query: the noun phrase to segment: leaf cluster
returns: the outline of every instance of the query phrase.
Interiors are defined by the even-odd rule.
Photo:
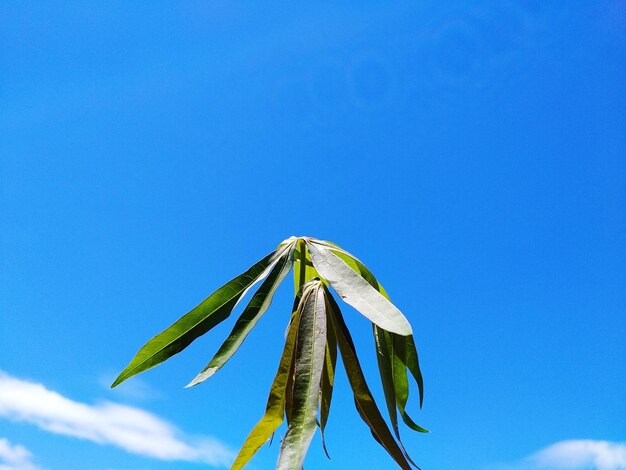
[[[186,387],[195,386],[213,375],[232,357],[269,306],[278,286],[294,267],[295,299],[278,368],[271,387],[264,415],[248,435],[231,469],[242,469],[287,418],[287,431],[281,443],[277,469],[301,469],[314,432],[319,426],[324,450],[328,456],[324,436],[332,399],[337,357],[341,357],[352,390],[357,411],[370,430],[374,438],[403,470],[415,465],[401,442],[398,421],[398,414],[409,428],[419,432],[429,432],[415,423],[405,410],[409,395],[409,374],[418,387],[420,408],[423,402],[423,380],[410,324],[398,308],[392,304],[386,292],[374,276],[361,261],[337,245],[309,237],[291,237],[246,271],[225,284],[169,327],[148,341],[116,379],[112,387],[139,373],[156,366],[184,349],[196,339],[230,316],[235,307],[256,284],[261,283],[237,320],[229,335],[209,362]],[[353,307],[372,322],[378,365],[393,435],[380,412],[363,374],[354,344],[339,307],[329,287],[346,303]]]

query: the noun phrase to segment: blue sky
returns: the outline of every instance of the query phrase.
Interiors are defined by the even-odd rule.
[[[233,360],[205,384],[190,390],[181,389],[209,360],[233,324],[227,321],[165,364],[109,391],[108,385],[145,341],[292,234],[334,240],[366,262],[413,324],[427,391],[423,410],[411,409],[418,422],[433,431],[428,435],[402,434],[415,460],[424,470],[573,469],[626,469],[626,19],[625,0],[549,2],[512,0],[467,2],[226,2],[3,2],[0,15],[0,464],[2,470],[129,470],[224,467],[261,415],[281,350],[293,287],[283,285],[270,309]],[[355,411],[344,374],[340,372],[326,436],[332,461],[327,461],[316,437],[307,456],[307,469],[393,469],[393,463],[372,439]],[[349,309],[345,313],[372,390],[382,399],[369,323]],[[249,468],[273,468],[278,445],[262,449]]]

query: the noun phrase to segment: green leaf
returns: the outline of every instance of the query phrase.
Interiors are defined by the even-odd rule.
[[[295,309],[287,332],[287,336],[277,372],[271,387],[264,416],[255,426],[248,436],[230,470],[238,470],[244,467],[248,462],[256,453],[270,438],[283,421],[285,402],[285,395],[289,373],[292,363],[299,321],[299,312]]]
[[[320,421],[319,425],[321,434],[323,451],[330,460],[330,457],[326,445],[324,432],[328,419],[332,398],[336,365],[337,355],[337,341],[332,327],[327,328],[327,339],[324,370],[322,374],[320,402]]]
[[[400,360],[404,367],[404,371],[396,367],[394,374],[396,378],[396,394],[403,393],[402,391],[406,386],[406,398],[403,403],[399,401],[398,408],[405,423],[411,428],[420,432],[428,432],[426,429],[414,423],[404,408],[408,399],[408,382],[406,378],[406,367],[409,367],[415,379],[419,389],[420,409],[423,403],[423,380],[419,365],[417,353],[412,335],[406,336],[397,335],[393,333],[388,333],[393,339],[391,346],[394,363]],[[389,299],[388,295],[382,286],[375,277],[363,263],[353,255],[337,245],[326,241],[320,241],[320,243],[326,246],[349,265],[354,270],[360,273],[363,278],[373,287],[379,291],[383,296]],[[397,349],[402,351],[402,359],[398,358],[396,354]]]
[[[319,402],[320,384],[325,363],[326,339],[326,311],[325,290],[320,280],[314,280],[306,284],[300,304],[300,319],[297,336],[295,362],[295,374],[291,415],[291,420],[281,446],[276,470],[293,470],[302,468],[305,456],[316,428],[317,407]]]
[[[391,423],[396,435],[399,441],[398,423],[396,405],[396,391],[394,386],[392,360],[390,353],[389,338],[389,333],[373,324],[373,331],[376,349],[376,355],[378,363],[381,380]]]
[[[367,281],[327,247],[307,238],[307,244],[314,266],[323,278],[327,280],[340,297],[375,324],[388,331],[403,335],[408,335],[412,333],[410,324],[401,312],[392,303],[373,287]]]
[[[424,433],[428,433],[429,431],[415,423],[408,414],[405,409],[409,394],[409,387],[407,375],[407,368],[405,363],[406,353],[406,337],[391,334],[391,343],[393,359],[393,375],[396,394],[397,406],[405,424],[410,428],[416,431]]]
[[[360,365],[352,339],[338,307],[332,296],[328,293],[327,298],[329,302],[329,318],[334,329],[342,359],[354,396],[356,407],[361,417],[369,427],[374,437],[387,451],[403,470],[407,470],[411,468],[401,449],[391,433],[378,408],[366,382]]]
[[[396,404],[396,389],[394,385],[394,374],[392,358],[392,351],[389,342],[390,342],[389,333],[373,324],[373,331],[375,342],[377,360],[387,407],[392,427],[397,439],[401,443],[399,434]]]
[[[288,374],[285,396],[285,400],[284,409],[287,420],[287,424],[291,422],[291,412],[293,400],[293,385],[295,372],[295,346],[292,355],[291,365]],[[292,310],[294,316],[297,311],[299,315],[303,291],[305,286],[303,285],[296,294]],[[287,330],[284,334],[287,335]]]
[[[191,387],[197,385],[213,375],[235,354],[249,333],[261,317],[269,307],[272,301],[274,293],[279,285],[285,278],[292,266],[292,261],[293,249],[285,252],[281,257],[268,276],[254,295],[245,309],[235,324],[230,334],[205,368],[186,387]]]
[[[398,349],[402,351],[402,357],[401,362],[404,366],[404,370],[396,368],[394,374],[396,377],[396,388],[400,387],[400,392],[406,387],[407,393],[407,397],[403,403],[398,402],[398,408],[405,423],[411,428],[420,432],[428,432],[426,429],[414,423],[404,409],[408,395],[408,383],[406,379],[406,364],[410,364],[410,369],[414,376],[418,386],[421,409],[423,402],[423,380],[418,361],[417,353],[412,335],[406,336],[397,335],[393,333],[387,333],[393,338],[392,351],[394,362],[400,360],[395,353]],[[330,248],[335,254],[343,260],[354,270],[360,273],[363,278],[373,287],[379,291],[383,296],[389,299],[388,295],[382,286],[375,277],[363,263],[353,255],[342,248],[330,242],[321,242]],[[399,393],[397,389],[395,394]],[[405,345],[410,342],[409,346]],[[404,356],[408,353],[408,357]]]
[[[388,300],[391,300],[386,291],[380,283],[371,272],[360,260],[341,248],[336,246],[329,249],[350,266],[354,271],[359,273],[369,284],[377,290]]]
[[[420,408],[422,407],[424,395],[424,388],[423,377],[420,368],[418,355],[414,340],[412,335],[406,336],[396,336],[394,338],[394,344],[397,351],[399,351],[398,356],[411,373],[418,387],[419,393]]]
[[[396,376],[393,345],[391,336],[392,334],[374,325],[373,330],[380,375],[388,411],[393,431],[406,458],[412,465],[417,466],[411,458],[403,444],[400,435],[397,416],[397,402],[399,399],[398,393],[402,393],[401,378]],[[406,367],[400,363],[403,367],[407,396],[408,398],[408,383],[406,383]],[[404,410],[398,407],[402,415]]]
[[[290,249],[290,244],[280,245],[276,251],[268,255],[243,273],[222,286],[197,306],[165,330],[154,337],[144,345],[113,383],[112,387],[116,386],[132,376],[149,369],[157,365],[183,350],[198,337],[204,334],[229,316],[232,310],[238,302],[253,285],[266,277],[285,251]]]
[[[295,349],[294,352],[294,356],[292,359],[291,366],[288,373],[288,378],[286,390],[285,395],[285,413],[287,420],[288,425],[291,421],[291,413],[293,405],[294,377],[295,379]]]

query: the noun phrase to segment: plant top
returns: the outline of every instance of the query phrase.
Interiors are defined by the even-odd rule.
[[[377,441],[402,469],[417,468],[401,442],[398,423],[398,413],[408,427],[419,432],[429,432],[413,421],[406,411],[409,392],[409,373],[417,383],[420,409],[423,402],[423,381],[411,326],[399,309],[391,303],[385,290],[359,259],[333,243],[309,237],[290,237],[279,244],[276,250],[218,289],[198,305],[144,345],[113,383],[112,388],[135,375],[158,365],[184,349],[197,338],[228,318],[235,307],[256,284],[261,283],[237,320],[230,334],[209,362],[186,387],[195,386],[215,374],[236,352],[252,329],[270,305],[275,291],[294,267],[295,298],[286,333],[285,345],[269,395],[264,415],[248,436],[231,468],[242,469],[264,443],[268,442],[286,417],[288,428],[282,441],[276,469],[284,470],[301,469],[316,428],[320,428],[323,448],[327,455],[324,433],[330,410],[338,350],[352,390],[357,410]],[[351,336],[338,305],[328,286],[344,301],[372,322],[378,365],[393,435],[381,414],[365,380]]]

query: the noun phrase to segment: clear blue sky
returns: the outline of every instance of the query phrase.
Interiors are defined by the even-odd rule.
[[[282,346],[293,286],[287,284],[235,358],[207,383],[190,390],[181,389],[206,363],[232,326],[232,318],[167,363],[109,391],[108,384],[146,340],[291,235],[306,235],[335,241],[366,261],[414,326],[427,392],[423,410],[412,409],[417,421],[433,431],[427,436],[404,430],[405,443],[424,470],[480,470],[521,467],[562,468],[561,454],[586,448],[587,455],[625,455],[612,466],[581,462],[570,468],[618,469],[626,466],[626,6],[625,0],[548,2],[496,0],[473,2],[201,2],[3,2],[0,11],[0,371],[0,461],[10,469],[89,470],[196,469],[237,449],[261,415]],[[341,371],[327,434],[332,461],[326,461],[316,437],[307,458],[307,469],[392,469],[393,465],[358,418]],[[116,439],[132,410],[135,422],[157,420],[163,428],[163,443],[140,451]],[[381,398],[369,323],[353,311],[345,311],[372,389]],[[250,469],[272,469],[279,446],[260,451]],[[167,447],[173,462],[156,454]]]

